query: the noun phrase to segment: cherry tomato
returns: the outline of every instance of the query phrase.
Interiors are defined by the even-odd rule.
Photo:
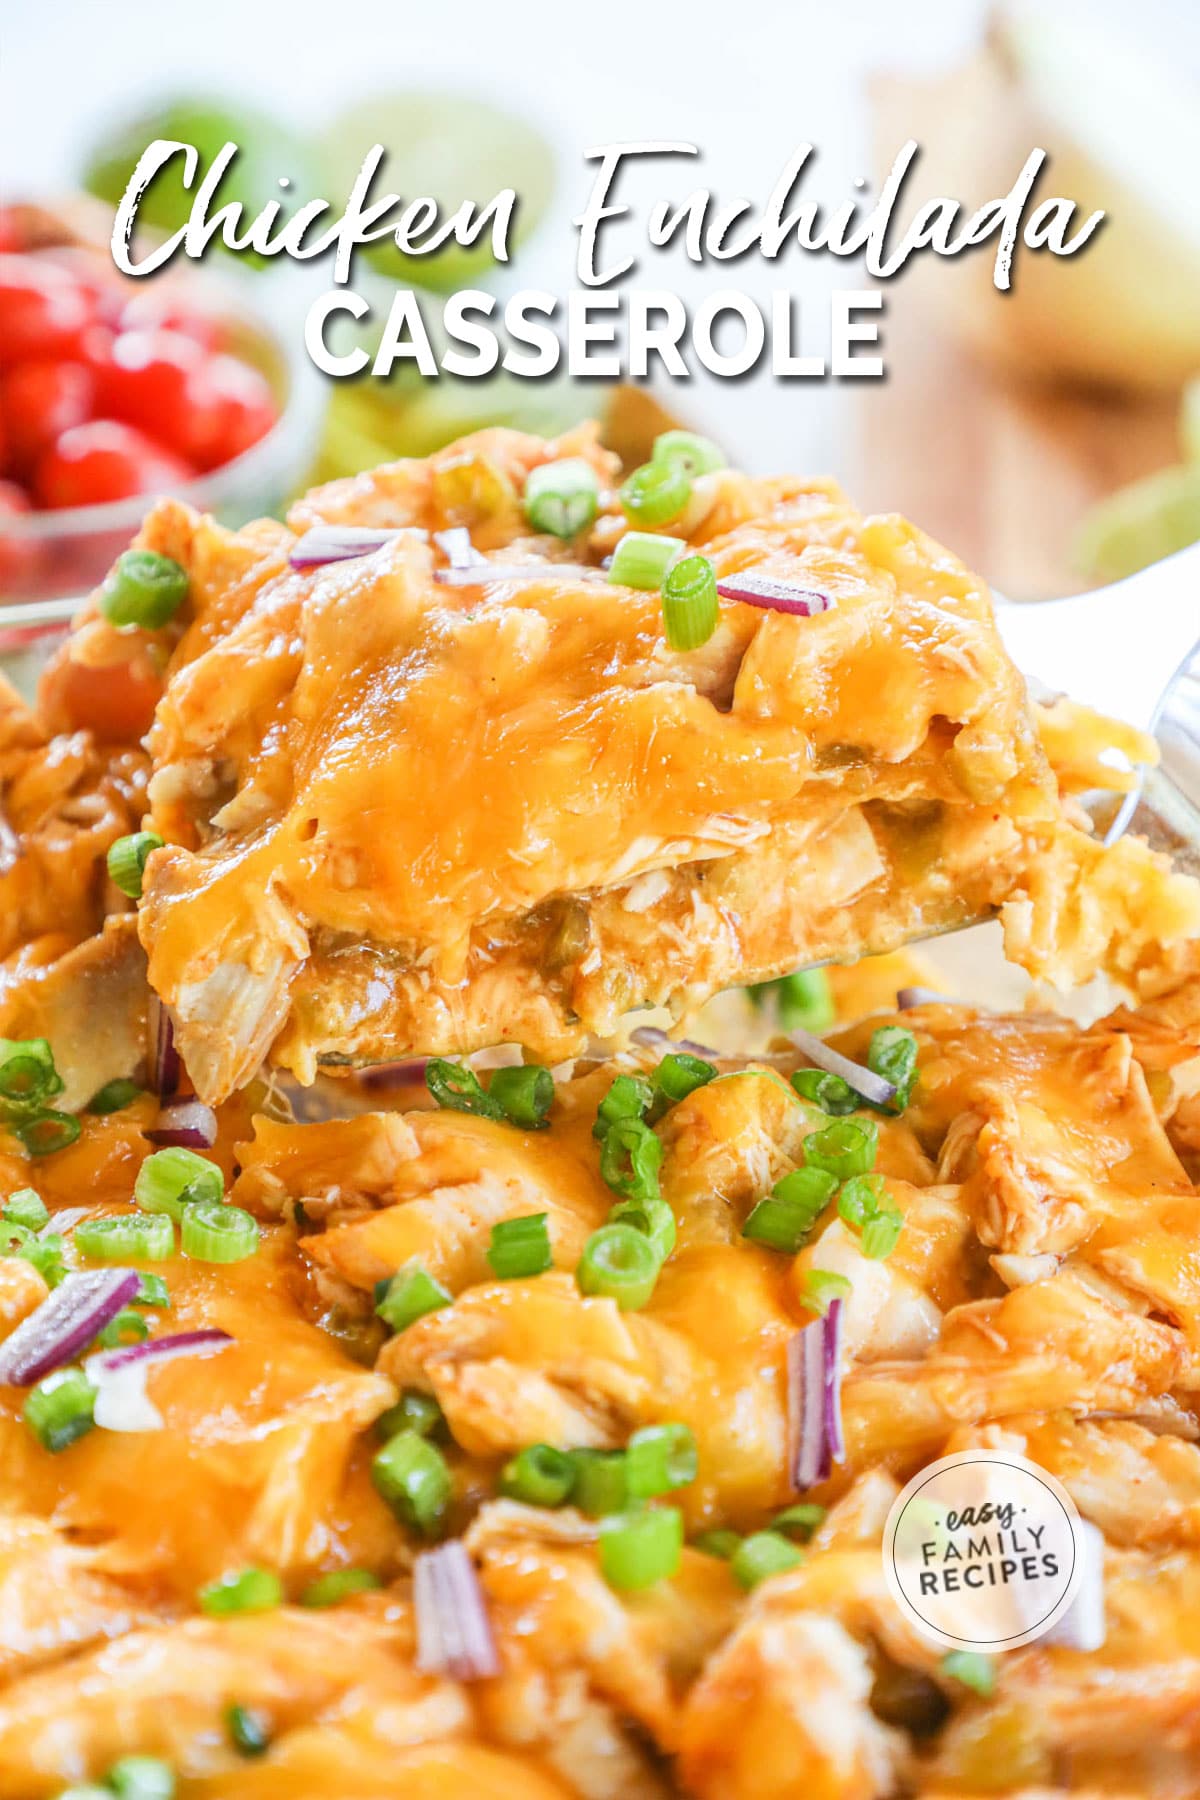
[[[192,340],[172,331],[120,332],[112,342],[106,364],[99,371],[101,403],[106,414],[146,429],[179,454],[190,455],[194,435],[207,436],[213,426],[194,415],[208,404],[200,378],[207,362],[205,352]]]
[[[84,422],[91,414],[96,383],[92,371],[82,363],[30,360],[0,373],[0,411],[7,434],[9,466],[25,475],[46,449],[67,430]]]
[[[109,419],[99,419],[70,428],[38,462],[34,477],[34,494],[41,505],[52,508],[93,505],[141,494],[169,491],[191,480],[195,470],[165,447],[129,425]]]
[[[30,358],[69,357],[77,351],[81,335],[95,315],[91,296],[70,273],[46,259],[30,255],[0,254],[0,366],[8,366]]]
[[[271,388],[260,372],[229,354],[210,358],[202,376],[206,405],[196,413],[191,434],[190,457],[204,471],[221,465],[246,451],[269,431],[277,419],[277,408]]]
[[[220,349],[226,334],[223,324],[218,318],[199,309],[181,304],[178,298],[145,287],[130,299],[124,299],[117,320],[121,331],[146,331],[167,330],[187,338],[211,353]]]
[[[32,593],[41,555],[41,547],[37,542],[7,535],[4,530],[5,519],[26,515],[32,510],[30,499],[23,489],[12,482],[0,481],[0,599],[19,598]]]

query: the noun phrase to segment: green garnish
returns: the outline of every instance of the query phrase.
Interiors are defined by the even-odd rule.
[[[96,604],[103,617],[119,628],[159,629],[171,620],[188,594],[188,573],[178,562],[152,551],[131,549],[119,556],[100,589]]]
[[[256,1253],[260,1239],[259,1225],[253,1216],[241,1208],[223,1202],[200,1201],[186,1205],[182,1210],[181,1243],[184,1253],[195,1260],[215,1264],[228,1264],[243,1260]]]
[[[686,547],[683,539],[654,533],[629,531],[617,542],[607,574],[608,583],[643,590],[660,589],[673,561]]]
[[[600,1569],[610,1586],[619,1591],[639,1591],[671,1577],[678,1571],[684,1536],[682,1513],[674,1506],[606,1516],[600,1526],[599,1549]]]
[[[153,1152],[142,1164],[134,1184],[134,1201],[146,1213],[166,1213],[178,1223],[187,1207],[200,1202],[221,1202],[224,1192],[224,1179],[220,1168],[208,1159],[184,1147],[170,1147]]]
[[[279,1575],[274,1571],[258,1567],[248,1567],[241,1570],[225,1574],[201,1588],[196,1596],[199,1609],[210,1616],[224,1616],[273,1610],[283,1603],[283,1590]]]
[[[619,494],[622,509],[634,526],[652,528],[667,524],[684,511],[692,492],[692,478],[679,462],[660,461],[645,464],[634,470],[622,485]]]
[[[371,1465],[372,1480],[377,1490],[407,1526],[427,1536],[435,1535],[443,1522],[453,1490],[451,1474],[442,1454],[428,1439],[411,1430],[405,1430],[392,1437],[376,1454]]]
[[[432,1277],[420,1263],[412,1262],[381,1286],[382,1292],[377,1289],[375,1311],[396,1333],[401,1332],[418,1319],[451,1303],[453,1297],[446,1288]]]
[[[882,1026],[872,1033],[867,1058],[867,1068],[894,1085],[897,1091],[894,1100],[883,1110],[894,1113],[902,1112],[909,1103],[918,1073],[918,1045],[913,1033],[900,1026]]]
[[[595,470],[582,458],[570,458],[535,467],[527,477],[524,490],[524,507],[527,519],[534,530],[566,539],[574,536],[591,525],[597,514],[599,502],[599,483]]]
[[[841,1181],[869,1172],[874,1164],[878,1143],[878,1127],[873,1119],[843,1119],[807,1136],[803,1145],[806,1165],[827,1172]]]
[[[662,583],[662,610],[666,639],[673,650],[685,652],[700,648],[710,639],[718,624],[720,613],[716,574],[711,562],[703,556],[695,555],[683,558],[668,569]]]
[[[51,1373],[30,1390],[23,1407],[23,1418],[43,1447],[53,1453],[61,1452],[92,1428],[97,1390],[79,1368],[62,1368]]]
[[[141,831],[118,838],[109,848],[106,859],[108,874],[119,890],[129,898],[140,899],[142,894],[144,869],[151,852],[164,846],[164,840],[155,832]]]
[[[982,1653],[964,1650],[953,1650],[943,1655],[939,1666],[943,1675],[971,1689],[982,1698],[989,1698],[994,1691],[996,1680],[996,1667],[993,1659]]]
[[[668,1423],[640,1429],[632,1435],[626,1449],[626,1481],[630,1499],[635,1501],[653,1498],[689,1484],[696,1479],[698,1461],[695,1437],[689,1427],[681,1423]]]
[[[524,1448],[504,1466],[498,1481],[499,1492],[507,1497],[530,1505],[551,1508],[564,1504],[571,1494],[576,1479],[576,1466],[570,1455],[547,1444],[536,1444]]]
[[[621,1310],[638,1310],[648,1302],[657,1281],[661,1265],[653,1244],[641,1231],[625,1224],[608,1224],[593,1233],[587,1242],[576,1271],[576,1281],[584,1295],[614,1299]]]
[[[547,1224],[547,1216],[545,1212],[502,1221],[493,1226],[486,1260],[499,1280],[531,1277],[550,1269],[553,1263]]]
[[[109,1216],[82,1221],[75,1227],[74,1242],[77,1252],[91,1260],[116,1262],[135,1261],[161,1261],[171,1256],[175,1248],[174,1226],[170,1217],[162,1212],[153,1214]]]
[[[787,1538],[772,1530],[764,1530],[744,1538],[731,1557],[731,1570],[741,1586],[749,1591],[769,1576],[794,1568],[804,1561],[803,1555]]]
[[[380,1579],[369,1570],[358,1568],[349,1568],[332,1571],[316,1578],[300,1595],[300,1604],[313,1609],[322,1609],[333,1606],[358,1593],[377,1590],[383,1585]]]

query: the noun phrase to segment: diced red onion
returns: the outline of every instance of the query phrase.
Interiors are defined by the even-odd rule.
[[[919,986],[903,987],[897,991],[896,1000],[898,1010],[904,1011],[930,1004],[955,1004],[951,997],[930,988]]]
[[[153,1367],[181,1357],[209,1356],[223,1350],[235,1341],[228,1333],[217,1328],[203,1328],[96,1353],[85,1360],[84,1371],[97,1390],[93,1418],[99,1428],[117,1432],[134,1433],[163,1430],[164,1418],[147,1393],[146,1380]]]
[[[155,1145],[184,1147],[194,1149],[209,1149],[215,1143],[218,1129],[216,1115],[210,1107],[196,1099],[174,1103],[160,1112],[153,1128],[147,1130],[145,1134]]]
[[[692,1040],[672,1038],[667,1032],[655,1027],[638,1027],[630,1033],[631,1041],[642,1047],[660,1049],[665,1053],[679,1051],[708,1060],[718,1059],[721,1053],[715,1049]]]
[[[801,1029],[794,1029],[787,1034],[791,1041],[818,1067],[841,1078],[863,1098],[877,1105],[888,1105],[894,1100],[897,1092],[895,1085],[839,1053],[818,1037]]]
[[[365,1068],[359,1072],[359,1084],[370,1091],[387,1092],[425,1079],[428,1057],[380,1064]]]
[[[444,553],[451,569],[463,569],[483,563],[486,559],[472,545],[468,529],[462,525],[433,533],[432,542]]]
[[[150,1071],[152,1088],[161,1100],[170,1100],[178,1089],[182,1068],[181,1060],[175,1048],[173,1024],[166,1008],[156,996],[151,995],[148,1018],[150,1044]]]
[[[456,1538],[415,1558],[413,1588],[417,1635],[416,1667],[423,1673],[446,1675],[463,1682],[490,1678],[500,1673],[500,1662],[485,1603],[472,1561],[462,1541]]]
[[[828,1479],[834,1462],[843,1460],[845,1453],[841,1406],[842,1299],[832,1298],[826,1314],[795,1333],[787,1346],[787,1375],[791,1481],[796,1491],[804,1491]]]
[[[1081,1520],[1077,1552],[1081,1560],[1080,1582],[1070,1606],[1043,1637],[1042,1642],[1093,1653],[1103,1647],[1106,1637],[1104,1598],[1104,1560],[1105,1540],[1099,1529],[1091,1522]]]
[[[319,524],[306,531],[292,547],[288,559],[290,566],[297,570],[306,570],[370,554],[382,548],[400,534],[399,528],[392,529]]]
[[[764,609],[798,616],[811,617],[829,610],[834,604],[829,596],[817,590],[807,589],[748,571],[741,571],[736,574],[717,578],[717,592],[724,598],[749,604]]]
[[[68,1274],[31,1315],[24,1320],[0,1347],[0,1384],[31,1386],[57,1368],[71,1361],[138,1292],[139,1277],[136,1271],[116,1268]]]
[[[502,582],[527,585],[555,580],[591,580],[600,578],[601,572],[593,566],[563,563],[525,563],[505,564],[482,559],[466,567],[439,568],[434,570],[434,582],[456,587],[473,586]]]

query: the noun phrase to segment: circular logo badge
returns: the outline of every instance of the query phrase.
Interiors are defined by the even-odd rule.
[[[1048,1633],[1071,1605],[1082,1574],[1082,1528],[1074,1504],[1062,1486],[1044,1470],[1017,1454],[986,1450],[950,1455],[927,1466],[905,1487],[891,1508],[884,1535],[884,1569],[891,1593],[912,1626],[945,1648],[993,1652],[1016,1648]]]

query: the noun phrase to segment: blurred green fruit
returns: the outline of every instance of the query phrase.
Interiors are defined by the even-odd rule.
[[[285,215],[299,208],[317,192],[312,160],[304,140],[262,112],[210,96],[187,95],[111,129],[96,143],[86,161],[82,182],[89,192],[116,207],[141,156],[154,139],[171,139],[196,146],[201,166],[192,190],[183,188],[183,157],[174,158],[152,181],[138,210],[140,220],[164,233],[172,233],[187,222],[198,182],[227,142],[238,144],[239,152],[219,186],[220,202],[242,202],[246,223],[272,200],[282,201]],[[239,260],[267,267],[265,260],[252,253],[239,253]],[[278,186],[280,176],[291,182],[285,191]]]
[[[371,98],[349,108],[327,128],[318,149],[328,190],[337,195],[348,194],[366,155],[379,143],[387,153],[375,180],[373,194],[398,193],[406,204],[426,196],[436,199],[446,217],[467,200],[483,207],[500,190],[511,186],[518,198],[509,245],[510,255],[544,217],[554,188],[554,152],[535,126],[489,103],[459,94],[409,92]],[[446,292],[476,284],[495,267],[489,227],[478,244],[469,248],[452,243],[425,258],[404,254],[387,240],[372,246],[363,253],[383,274],[401,283]]]

